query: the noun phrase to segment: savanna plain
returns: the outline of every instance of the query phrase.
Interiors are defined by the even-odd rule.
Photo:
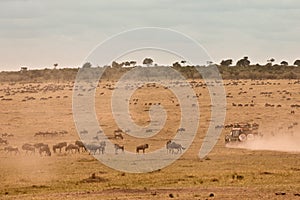
[[[0,137],[6,141],[0,144],[0,199],[186,199],[300,199],[300,127],[299,123],[300,109],[300,81],[294,80],[224,80],[224,85],[226,92],[226,116],[224,125],[216,128],[222,130],[219,140],[211,152],[203,159],[198,158],[198,154],[209,125],[211,118],[212,102],[205,83],[202,79],[188,80],[196,96],[190,97],[198,100],[200,111],[199,125],[196,136],[191,146],[183,152],[179,159],[165,168],[151,172],[138,174],[122,172],[110,168],[101,163],[86,151],[74,152],[68,152],[63,148],[54,152],[52,146],[61,142],[74,145],[81,133],[76,129],[73,117],[72,104],[72,98],[75,82],[59,81],[29,82],[0,82]],[[135,91],[128,102],[132,119],[140,126],[145,126],[150,122],[149,109],[151,105],[162,105],[167,113],[167,120],[162,130],[152,137],[144,139],[137,139],[121,131],[122,137],[114,137],[114,131],[119,130],[111,111],[111,98],[116,82],[109,80],[101,80],[97,87],[95,95],[95,108],[100,125],[107,136],[113,143],[121,145],[128,151],[135,152],[135,147],[148,142],[149,146],[145,154],[160,148],[165,148],[167,141],[173,138],[180,126],[180,117],[181,113],[179,101],[173,93],[162,85],[156,84],[146,84]],[[225,134],[229,133],[231,129],[224,126],[239,122],[246,123],[259,123],[259,132],[262,136],[249,143],[241,143],[226,145],[224,141]],[[51,157],[44,153],[40,155],[39,150],[26,152],[21,146],[26,143],[32,144],[45,143],[50,147]],[[5,150],[7,146],[18,147],[18,152]]]

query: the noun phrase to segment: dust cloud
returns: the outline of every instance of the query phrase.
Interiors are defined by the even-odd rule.
[[[293,152],[300,152],[300,132],[296,132],[298,133],[288,134],[283,134],[285,133],[277,134],[267,134],[261,137],[258,137],[250,141],[227,144],[226,147],[233,148],[240,148],[252,150],[267,150],[272,151]]]

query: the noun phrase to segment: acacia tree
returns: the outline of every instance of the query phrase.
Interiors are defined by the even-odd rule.
[[[130,66],[130,62],[129,61],[125,61],[127,62],[124,62],[125,67],[126,66]]]
[[[274,61],[276,60],[273,58],[269,58],[271,59],[267,60],[268,64],[267,62],[267,66],[272,66]]]
[[[92,64],[88,62],[87,62],[81,67],[84,68],[91,68]]]
[[[153,64],[153,59],[149,58],[146,58],[143,60],[143,64],[149,66]]]
[[[134,67],[136,65],[136,61],[130,61],[130,65],[132,65]]]
[[[180,63],[176,62],[171,65],[175,68],[180,68],[181,67]]]
[[[299,60],[295,60],[294,65],[296,66],[300,66],[300,60],[298,59]]]
[[[113,61],[111,66],[113,67],[111,68],[120,68],[124,66],[122,65],[126,64],[124,62],[120,63],[120,64],[115,61]]]
[[[288,62],[286,61],[282,61],[280,64],[283,66],[288,66]]]
[[[224,66],[228,66],[232,65],[232,61],[233,63],[232,59],[228,59],[226,60],[222,60],[220,64],[220,65]]]
[[[250,61],[249,61],[247,56],[243,57],[245,58],[239,60],[236,64],[236,66],[245,67],[249,66],[250,65]]]

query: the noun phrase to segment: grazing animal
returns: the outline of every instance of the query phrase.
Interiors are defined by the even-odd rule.
[[[123,144],[122,146],[118,144],[114,144],[115,150],[115,154],[118,154],[118,152],[120,149],[123,153],[124,152],[124,148]]]
[[[177,152],[175,153],[181,153],[183,149],[184,150],[186,149],[180,144],[176,144],[178,143],[172,142],[170,139],[166,144],[167,152],[170,153],[174,154],[174,151],[176,148]]]
[[[100,142],[99,154],[101,152],[103,154],[104,154],[106,145],[106,143],[107,142],[104,141]]]
[[[88,131],[87,130],[84,130],[80,131],[80,134],[88,134]]]
[[[97,150],[99,149],[99,145],[93,144],[87,144],[86,147],[90,152],[90,154],[93,154],[91,153],[96,154]]]
[[[9,135],[6,133],[2,133],[2,137],[7,137]]]
[[[39,154],[42,156],[44,154],[47,156],[51,156],[51,152],[49,146],[48,145],[44,145],[40,147],[39,150]]]
[[[15,156],[16,154],[20,154],[20,153],[18,149],[18,147],[17,147],[7,146],[9,147],[5,147],[4,150],[5,151],[8,153],[10,153],[15,152]]]
[[[148,144],[144,144],[144,145],[137,146],[136,149],[136,151],[138,154],[140,150],[144,151],[142,152],[145,153],[145,149],[149,148],[149,145]]]
[[[30,151],[32,155],[33,154],[35,153],[35,147],[33,145],[26,143],[22,145],[22,148],[25,152],[25,154],[28,154],[28,151]]]
[[[35,146],[34,147],[38,149],[39,149],[43,146],[49,146],[47,144],[41,143],[37,143],[33,145]]]
[[[182,128],[182,127],[178,129],[177,132],[181,132],[185,131],[185,128]]]
[[[34,137],[38,136],[42,136],[40,135],[44,136],[44,133],[42,132],[38,132],[34,134]]]
[[[71,152],[72,154],[74,149],[75,151],[74,150],[75,154],[77,151],[79,153],[80,152],[80,148],[76,145],[72,144],[69,144],[65,149],[66,152]]]
[[[118,129],[119,130],[115,130],[114,133],[114,138],[117,139],[118,138],[123,139],[122,130]]]
[[[85,151],[87,150],[85,146],[82,141],[75,141],[75,145],[79,147],[79,151],[81,148],[83,153]]]
[[[96,153],[99,149],[99,155],[100,153],[104,154],[106,145],[106,143],[107,142],[103,141],[98,145],[94,144],[90,144],[86,145],[87,149],[91,151],[90,152],[94,153],[95,155]]]
[[[8,143],[8,141],[1,138],[0,139],[0,144],[4,144],[7,145]]]
[[[62,148],[67,146],[67,142],[63,142],[53,145],[53,152],[56,153],[56,149],[59,149],[60,154],[62,149]]]

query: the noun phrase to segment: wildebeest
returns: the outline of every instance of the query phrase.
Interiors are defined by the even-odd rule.
[[[177,129],[177,132],[184,132],[185,130],[185,128],[180,127],[182,128]]]
[[[34,134],[35,138],[37,136],[57,136],[58,134],[59,133],[55,131],[53,132],[48,132],[50,131],[42,132],[41,131]]]
[[[115,154],[118,154],[118,150],[122,150],[120,151],[124,152],[124,148],[123,144],[122,146],[118,144],[114,144],[115,152]]]
[[[6,133],[2,133],[2,137],[7,137],[9,135]]]
[[[35,146],[34,147],[38,149],[39,149],[43,146],[49,146],[47,144],[41,143],[37,143],[33,145]]]
[[[39,153],[42,157],[43,153],[45,153],[46,156],[51,156],[51,152],[49,146],[48,145],[44,145],[39,148]]]
[[[75,151],[74,150],[75,154],[77,151],[79,153],[80,152],[80,148],[76,145],[72,144],[69,144],[65,149],[66,152],[71,152],[72,154],[74,149]]]
[[[0,144],[4,144],[7,145],[8,143],[8,141],[1,138],[0,139]]]
[[[75,145],[79,147],[79,150],[82,149],[82,152],[86,151],[86,148],[82,141],[75,141]]]
[[[26,155],[28,152],[29,151],[32,153],[30,154],[35,153],[35,147],[31,144],[26,143],[22,145],[22,148],[25,152]]]
[[[118,138],[123,139],[122,130],[118,129],[119,130],[115,130],[114,133],[114,138],[117,139]]]
[[[88,131],[87,130],[84,130],[80,131],[80,134],[88,134]]]
[[[61,152],[61,150],[62,148],[67,146],[67,142],[60,142],[60,143],[53,145],[53,152],[56,153],[56,149],[59,149],[60,154]]]
[[[136,149],[136,151],[138,154],[140,150],[144,151],[142,152],[145,153],[145,149],[149,148],[149,145],[148,144],[144,144],[144,145],[137,146]]]
[[[175,149],[178,151],[175,153],[183,152],[181,151],[186,149],[180,144],[176,144],[178,143],[172,142],[170,139],[166,144],[167,151],[168,153],[172,152],[173,155]]]
[[[7,146],[9,147],[5,147],[4,150],[5,151],[8,153],[16,152],[15,153],[15,154],[19,153],[20,155],[19,149],[18,151],[18,147],[17,147]]]

